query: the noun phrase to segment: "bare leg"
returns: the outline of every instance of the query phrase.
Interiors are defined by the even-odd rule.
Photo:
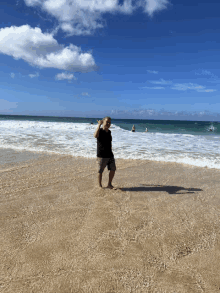
[[[102,173],[98,173],[98,182],[100,187],[102,187]]]
[[[115,188],[112,186],[112,181],[115,173],[116,172],[111,170],[109,173],[109,179],[108,186],[106,187],[113,189],[111,188]]]

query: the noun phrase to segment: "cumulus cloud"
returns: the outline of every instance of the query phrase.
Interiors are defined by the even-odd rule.
[[[55,76],[55,79],[58,80],[65,80],[65,79],[70,81],[70,80],[74,79],[75,80],[76,79],[74,75],[72,74],[67,73],[63,72],[64,73],[60,73]]]
[[[72,44],[65,47],[57,42],[54,38],[52,34],[47,33],[43,33],[40,28],[32,28],[28,25],[24,25],[20,27],[13,26],[0,29],[0,53],[8,55],[13,57],[16,59],[21,59],[33,66],[36,66],[42,68],[55,68],[63,70],[75,71],[82,72],[86,72],[91,71],[95,69],[95,62],[91,53],[82,53],[80,48]]]
[[[168,0],[141,0],[137,1],[131,0],[124,0],[120,5],[119,0],[55,0],[25,0],[26,5],[34,7],[37,6],[41,8],[41,9],[54,17],[58,20],[60,24],[60,28],[64,31],[70,34],[81,35],[86,35],[91,34],[95,29],[104,27],[102,16],[105,13],[113,13],[132,14],[136,9],[140,8],[151,17],[156,11],[159,11],[165,9],[169,3]]]
[[[16,74],[12,73],[10,74],[11,78],[14,78],[16,76],[14,75]]]
[[[31,78],[34,78],[39,76],[39,73],[37,72],[34,74],[29,74],[30,79]]]
[[[147,70],[148,73],[157,74],[158,74],[158,71]]]

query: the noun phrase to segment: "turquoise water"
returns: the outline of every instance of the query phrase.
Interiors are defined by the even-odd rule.
[[[181,134],[204,135],[215,135],[220,136],[220,122],[196,121],[160,120],[150,120],[128,119],[112,119],[112,124],[114,124],[125,130],[131,130],[132,126],[135,125],[136,132],[145,132],[146,128],[148,128],[148,131],[151,132]],[[74,123],[91,123],[96,124],[100,118],[94,118],[64,117],[42,116],[36,116],[14,115],[0,115],[0,120],[7,120],[30,121],[55,122]]]

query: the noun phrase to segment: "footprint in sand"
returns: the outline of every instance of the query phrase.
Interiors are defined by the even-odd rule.
[[[121,188],[117,188],[115,187],[111,189],[106,187],[101,187],[103,188],[97,187],[95,187],[92,191],[93,194],[97,197],[103,197],[109,194],[110,193],[117,191],[122,191]]]
[[[96,187],[92,190],[93,195],[96,197],[104,197],[106,193],[105,194],[105,189],[104,188]]]

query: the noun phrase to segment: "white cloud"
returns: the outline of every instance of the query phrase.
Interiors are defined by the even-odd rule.
[[[89,96],[89,93],[87,92],[82,92],[81,95],[84,96]]]
[[[156,11],[162,10],[166,8],[169,2],[166,0],[147,0],[149,1],[145,1],[145,12],[146,12],[150,15],[154,15],[152,14]]]
[[[41,4],[42,1],[40,0],[25,0],[26,5],[30,6],[34,6],[40,4]]]
[[[0,53],[8,55],[13,57],[16,59],[22,59],[26,62],[33,66],[44,68],[55,68],[63,70],[69,70],[74,71],[85,72],[94,70],[95,66],[95,62],[91,53],[82,53],[80,48],[71,44],[69,46],[65,47],[57,42],[54,38],[52,34],[46,33],[42,33],[41,28],[32,28],[28,25],[24,25],[20,27],[13,26],[0,29]]]
[[[30,79],[31,78],[38,77],[39,75],[39,73],[37,72],[34,74],[29,74]]]
[[[158,74],[158,71],[147,70],[148,73],[157,74]]]
[[[208,89],[204,86],[198,84],[192,83],[174,83],[171,81],[167,81],[163,79],[159,79],[161,80],[155,80],[149,81],[150,83],[158,85],[171,85],[170,89],[181,91],[194,90],[198,92],[213,92],[217,90],[213,89]],[[165,87],[160,86],[156,86],[154,87],[141,87],[142,89],[144,88],[157,90],[161,89],[165,89]]]
[[[220,116],[219,113],[214,113],[206,110],[204,111],[193,111],[195,112],[189,111],[170,111],[163,109],[158,110],[152,109],[143,109],[125,110],[121,110],[115,109],[110,112],[111,113],[106,113],[107,115],[111,114],[112,118],[127,118],[133,119],[138,118],[139,120],[141,116],[142,119],[155,118],[164,119],[183,120],[190,119],[188,120],[193,120],[210,121],[210,118],[214,118],[215,117],[214,121],[219,121]]]
[[[129,14],[133,13],[136,9],[140,8],[151,17],[156,11],[159,11],[165,9],[169,3],[168,0],[141,0],[137,1],[131,0],[123,0],[123,4],[119,4],[119,0],[51,0],[25,0],[26,6],[39,6],[42,10],[47,12],[58,20],[60,24],[60,28],[64,31],[70,34],[81,35],[87,35],[92,33],[95,29],[104,27],[103,22],[102,15],[105,13],[116,13]]]
[[[217,90],[213,89],[206,89],[206,87],[204,86],[192,83],[181,83],[183,84],[178,83],[176,84],[174,84],[174,86],[170,88],[172,89],[182,91],[190,90],[194,90],[198,92],[213,92]]]
[[[193,90],[201,90],[205,89],[205,87],[197,84],[189,83],[181,83],[183,84],[177,83],[178,84],[174,84],[173,88],[172,86],[171,89],[182,91],[185,91],[190,89]]]
[[[163,87],[143,87],[141,88],[153,89],[153,90],[166,89]]]
[[[202,70],[201,74],[204,75],[212,75],[212,73],[211,72],[206,70]]]
[[[62,72],[64,73],[57,74],[55,77],[56,80],[65,80],[66,79],[70,81],[70,80],[74,79],[75,80],[76,79],[74,75],[72,74],[66,73]]]
[[[14,75],[16,74],[12,73],[10,74],[11,78],[14,78],[16,76]]]
[[[195,72],[195,76],[196,75],[208,76],[206,77],[209,78],[209,82],[214,82],[218,81],[218,76],[217,76],[211,72],[207,70],[203,70],[205,69],[198,71],[200,72]]]
[[[199,75],[211,75],[209,76],[213,75],[210,71],[206,70],[202,70],[201,72],[197,72],[194,74]]]
[[[172,81],[167,81],[163,79],[159,79],[161,80],[150,81],[148,82],[155,84],[165,85],[172,84]]]
[[[198,90],[198,92],[213,92],[217,90],[215,89],[201,89],[203,90]]]

